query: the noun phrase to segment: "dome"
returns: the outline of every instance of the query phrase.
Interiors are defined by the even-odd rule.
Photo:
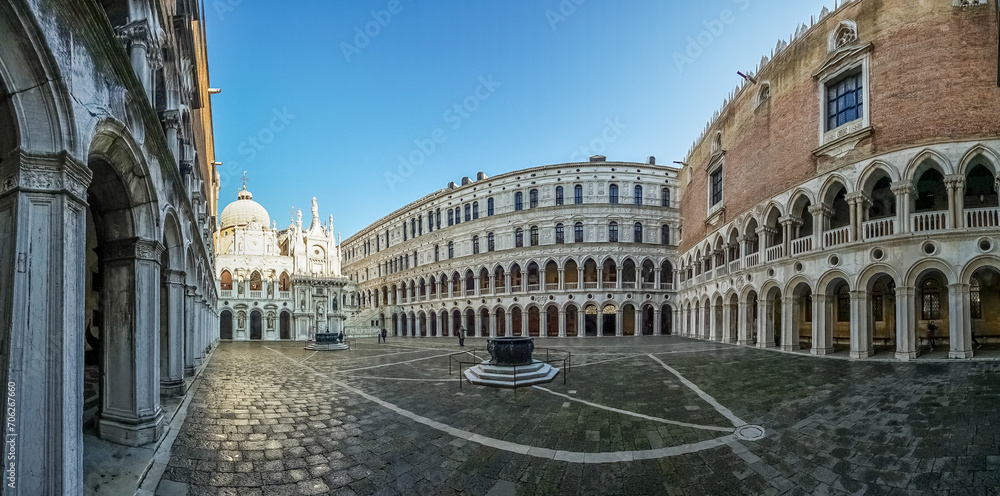
[[[252,221],[256,221],[265,227],[270,225],[270,219],[267,211],[258,203],[252,200],[252,194],[243,187],[244,189],[238,193],[238,199],[225,207],[219,217],[220,229],[224,229],[237,226],[248,226]]]

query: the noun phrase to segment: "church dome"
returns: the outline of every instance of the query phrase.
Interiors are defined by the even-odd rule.
[[[220,229],[224,229],[239,226],[246,226],[255,221],[266,227],[270,225],[270,220],[268,212],[258,203],[252,200],[252,194],[244,188],[238,194],[238,199],[225,207],[219,217]]]

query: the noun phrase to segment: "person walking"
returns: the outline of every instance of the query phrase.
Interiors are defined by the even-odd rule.
[[[464,347],[465,335],[466,332],[464,326],[461,326],[458,332],[459,341],[460,347]]]
[[[933,352],[935,347],[935,340],[936,336],[935,335],[938,327],[933,320],[928,323],[927,336],[930,351]]]
[[[382,343],[387,343],[387,331],[384,327],[383,329],[382,327],[381,332]]]

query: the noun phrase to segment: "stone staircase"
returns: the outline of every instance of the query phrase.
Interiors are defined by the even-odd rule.
[[[528,386],[551,382],[561,370],[548,364],[536,360],[532,364],[517,367],[492,365],[487,362],[470,368],[465,371],[466,379],[473,384],[497,387],[512,388]]]
[[[376,326],[371,325],[372,320],[377,322],[381,314],[379,309],[370,308],[368,309],[363,309],[347,319],[345,323],[345,336],[349,338],[373,338],[377,336],[380,329]]]

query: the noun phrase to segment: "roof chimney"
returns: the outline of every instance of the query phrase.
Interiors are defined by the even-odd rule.
[[[656,165],[656,161],[655,156],[649,156],[648,163],[650,165]]]
[[[472,183],[471,179],[468,177],[463,177],[461,181],[461,185],[464,186],[468,185]]]
[[[589,162],[595,163],[606,162],[607,159],[606,156],[600,155],[594,155],[589,158]]]
[[[489,177],[483,172],[478,172],[477,175],[477,181],[479,181],[487,179]]]

